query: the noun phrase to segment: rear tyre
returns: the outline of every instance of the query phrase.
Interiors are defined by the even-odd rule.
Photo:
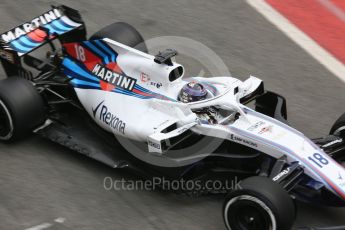
[[[241,184],[241,189],[230,192],[223,206],[223,215],[226,226],[228,230],[290,230],[292,227],[295,220],[295,208],[293,200],[291,199],[289,195],[280,185],[265,177],[251,177],[244,180]]]
[[[13,77],[0,81],[0,141],[11,141],[24,136],[35,128],[44,123],[45,119],[45,108],[43,100],[33,85],[28,81],[22,78],[16,77]]]
[[[116,22],[105,27],[90,37],[90,40],[95,40],[99,39],[108,38],[128,46],[139,50],[143,52],[148,53],[148,50],[145,43],[143,38],[139,32],[132,26],[124,22]]]
[[[331,135],[336,135],[342,137],[342,138],[345,137],[345,113],[343,114],[336,120],[331,129],[330,132]]]

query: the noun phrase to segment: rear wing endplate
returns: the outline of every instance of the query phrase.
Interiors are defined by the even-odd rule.
[[[62,5],[57,7],[53,6],[52,9],[33,19],[28,22],[22,24],[0,35],[1,42],[0,43],[1,49],[7,54],[3,54],[0,56],[8,61],[12,60],[5,51],[11,50],[16,52],[19,57],[20,57],[34,50],[48,42],[50,40],[54,39],[74,30],[85,26],[78,11],[72,9],[68,7]]]

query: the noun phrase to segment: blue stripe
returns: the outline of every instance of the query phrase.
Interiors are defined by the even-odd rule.
[[[53,24],[51,25],[58,29],[65,32],[69,31],[72,29],[69,27],[67,27],[60,23],[59,20],[56,20],[54,21],[50,24]]]
[[[67,28],[69,28],[69,30],[76,28],[75,27],[66,23],[67,22],[63,21],[63,18],[61,18],[57,21],[60,23],[62,23],[60,24]]]
[[[17,42],[24,47],[28,47],[30,50],[30,51],[36,47],[29,46],[31,45],[26,44],[22,41],[19,39],[18,38]]]
[[[146,93],[151,93],[152,95],[153,92],[145,88],[144,88],[141,86],[137,84],[136,84],[134,88],[138,90],[140,90]]]
[[[26,53],[30,51],[31,49],[32,48],[28,47],[22,45],[17,41],[15,40],[10,43],[11,47],[15,49],[16,50],[20,51],[22,53]]]
[[[143,92],[147,94],[151,94],[151,96],[147,96],[145,97],[156,98],[156,96],[160,96],[164,97],[163,95],[157,94],[140,86],[136,84],[134,88]]]
[[[64,66],[73,72],[74,72],[82,76],[91,79],[89,80],[98,81],[100,80],[95,76],[86,71],[70,59],[69,58],[65,58],[63,61],[63,66]]]
[[[73,74],[74,78],[83,79],[96,83],[99,83],[100,81],[101,80],[95,77],[92,77],[88,75],[82,74],[79,73],[74,71],[75,70],[68,68],[70,67],[66,67],[64,71],[69,74]]]
[[[29,47],[35,48],[41,44],[39,43],[35,43],[28,39],[27,36],[23,36],[19,38],[18,41],[20,41],[21,44],[25,44],[27,46],[31,46]]]
[[[42,27],[44,27],[48,29],[49,29],[49,34],[55,34],[53,33],[59,34],[59,35],[63,33],[63,31],[55,30],[57,29],[53,28],[51,24],[47,24]]]
[[[94,83],[90,82],[77,79],[73,79],[71,82],[71,83],[79,85],[84,85],[88,86],[95,87],[99,88],[100,87],[99,84]]]
[[[49,24],[54,30],[59,32],[59,34],[65,33],[66,31],[57,27],[53,24],[53,22]]]
[[[114,92],[117,93],[119,93],[130,96],[134,96],[139,97],[143,99],[147,99],[148,98],[142,95],[137,94],[133,92],[129,91],[119,88],[115,88]]]
[[[129,91],[119,88],[117,88],[113,91],[116,93],[120,93],[125,95],[137,97],[143,99],[149,99],[151,98],[143,95],[142,95]]]
[[[163,95],[156,93],[153,92],[140,86],[141,85],[136,84],[134,88],[148,94],[151,94],[152,95],[151,98],[164,99],[176,102],[177,100],[171,98],[164,95]]]
[[[25,51],[15,47],[16,46],[10,45],[11,49],[12,49],[17,52],[20,53],[27,53],[27,51]]]
[[[94,51],[94,52],[98,54],[99,56],[104,58],[104,63],[106,64],[110,63],[109,62],[108,56],[101,51],[95,46],[91,43],[92,42],[87,41],[85,42],[84,43],[84,44]]]
[[[78,74],[71,70],[67,68],[65,68],[63,72],[64,72],[64,74],[72,77],[73,78],[77,78],[77,79],[86,81],[99,84],[100,81],[98,79],[98,81],[91,79],[88,78]]]
[[[99,88],[93,87],[92,87],[85,85],[80,84],[79,86],[79,84],[75,84],[71,83],[71,84],[74,88],[87,89],[91,89],[98,90],[101,88],[97,87]]]
[[[100,79],[99,79],[88,72],[88,70],[85,70],[77,63],[66,57],[63,61],[63,65],[65,68],[64,73],[70,77],[73,78],[77,78],[71,81],[71,82],[74,86],[79,84],[73,83],[77,80],[88,83],[91,85],[95,86],[97,85],[100,89],[99,85]],[[154,93],[152,95],[148,96],[138,94],[131,91],[126,90],[119,87],[116,87],[113,91],[113,92],[135,97],[143,99],[149,99],[153,98],[164,99],[174,101],[176,101],[163,95],[158,94]],[[144,91],[152,92],[140,87],[136,87],[139,85],[137,85],[133,88],[140,88],[146,90]],[[84,85],[84,88],[86,88],[86,85]]]
[[[103,49],[111,56],[111,61],[114,62],[116,61],[117,54],[105,45],[99,40],[95,40],[96,43]]]

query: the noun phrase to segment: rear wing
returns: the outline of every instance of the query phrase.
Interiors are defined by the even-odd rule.
[[[59,39],[62,43],[67,42],[78,42],[76,41],[86,40],[86,31],[84,23],[78,11],[63,5],[58,6],[52,6],[52,9],[35,18],[12,29],[4,33],[0,34],[0,58],[7,74],[8,75],[13,75],[13,65],[21,66],[21,57],[25,56],[29,53],[49,42],[55,39]]]

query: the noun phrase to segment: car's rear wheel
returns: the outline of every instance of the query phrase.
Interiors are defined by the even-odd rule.
[[[35,128],[44,123],[45,119],[45,110],[44,101],[35,88],[32,83],[22,78],[16,77],[12,77],[7,79],[0,81],[0,141],[9,141],[17,139],[27,134]]]
[[[290,230],[295,220],[295,208],[294,203],[287,192],[278,184],[275,183],[268,178],[262,177],[252,177],[245,180],[241,183],[241,189],[230,192],[223,206],[223,216],[227,229],[232,230]]]
[[[143,38],[139,32],[132,26],[124,22],[117,22],[107,26],[100,30],[90,37],[90,40],[95,40],[99,39],[108,38],[123,44],[147,53],[149,51],[148,50],[145,43]]]

